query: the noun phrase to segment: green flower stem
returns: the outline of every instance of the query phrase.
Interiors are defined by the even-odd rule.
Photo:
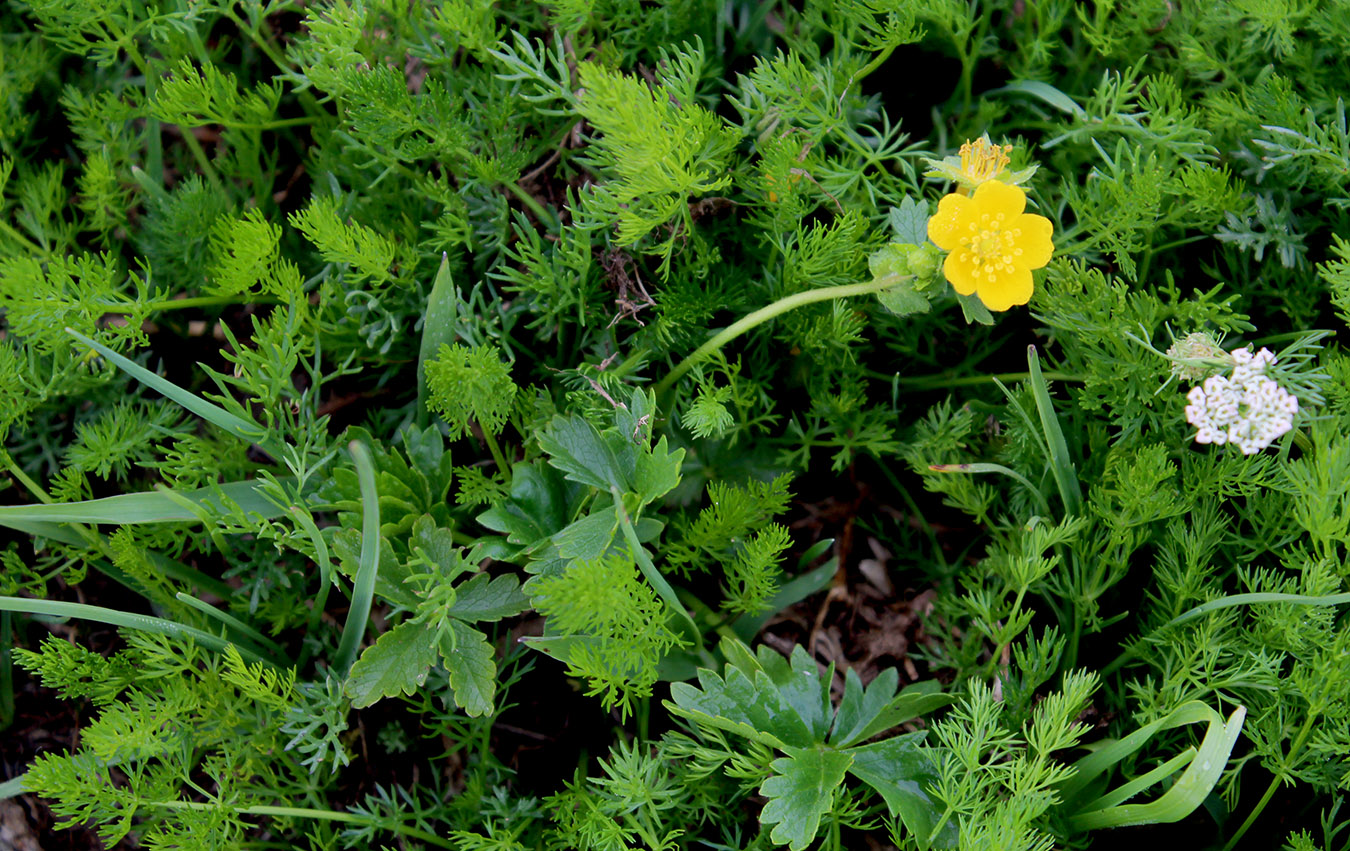
[[[1295,764],[1295,757],[1302,749],[1316,721],[1322,713],[1310,710],[1305,722],[1281,763],[1279,771],[1275,772],[1263,795],[1243,823],[1223,847],[1222,851],[1232,851],[1266,807],[1275,792],[1288,778],[1286,771]]]
[[[290,512],[299,526],[301,526],[315,550],[315,560],[320,573],[320,587],[315,596],[307,626],[307,633],[312,636],[317,635],[321,618],[325,610],[328,596],[333,584],[332,579],[333,569],[327,545],[310,513],[298,506],[292,506]],[[297,664],[297,668],[302,668],[309,659],[312,653],[311,646],[306,642]]]
[[[11,651],[13,641],[12,612],[0,612],[0,730],[7,728],[15,719],[15,708]]]
[[[560,231],[561,223],[558,216],[538,202],[535,198],[525,191],[515,181],[504,181],[503,185],[533,213],[538,220],[546,225],[553,231]]]
[[[368,816],[323,809],[256,805],[228,809],[234,814],[288,818],[314,819],[364,825],[397,833],[444,848],[457,849],[460,845],[416,828],[386,822]],[[222,809],[221,805],[192,801],[155,801],[151,806],[170,809],[211,811]]]
[[[1149,632],[1146,636],[1124,651],[1114,660],[1101,670],[1101,677],[1105,678],[1126,664],[1146,642],[1148,637],[1220,609],[1253,604],[1288,603],[1296,605],[1319,606],[1336,606],[1350,603],[1350,593],[1320,596],[1311,596],[1285,593],[1259,592],[1231,595],[1194,607]]]
[[[480,422],[480,430],[483,440],[490,452],[499,471],[504,475],[510,475],[511,471],[511,467],[507,462],[503,453],[496,439],[488,429],[482,428]]]
[[[866,283],[843,285],[810,290],[787,296],[746,316],[719,332],[683,360],[655,386],[654,392],[659,399],[692,368],[728,343],[751,329],[784,313],[809,304],[841,298],[878,293],[914,276],[891,274]]]
[[[11,238],[25,246],[31,253],[45,257],[49,255],[50,252],[39,246],[26,236],[5,221],[0,218],[0,231],[6,234]]]
[[[225,296],[204,296],[176,299],[165,299],[148,302],[146,306],[151,310],[160,312],[193,308],[222,306],[246,302],[250,304],[277,304],[281,301],[274,297],[257,296],[245,293]]]
[[[71,617],[94,621],[120,627],[139,630],[177,637],[191,638],[202,646],[219,651],[233,644],[244,659],[274,667],[279,665],[278,660],[271,659],[265,651],[238,640],[228,640],[208,632],[167,620],[88,604],[14,597],[0,597],[0,611],[20,612],[58,617]]]
[[[1017,372],[959,377],[948,377],[944,374],[908,377],[895,377],[868,370],[868,375],[879,380],[893,380],[899,385],[919,389],[940,389],[963,386],[972,386],[1001,381],[1007,383],[1027,380],[1030,376],[1030,372]],[[1045,379],[1050,380],[1073,382],[1081,382],[1085,380],[1083,376],[1050,371],[1041,373]]]

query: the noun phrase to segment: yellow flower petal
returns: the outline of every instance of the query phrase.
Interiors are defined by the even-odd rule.
[[[964,295],[969,295],[976,292],[976,278],[973,265],[968,258],[963,262],[961,252],[955,251],[947,255],[943,268],[944,275],[958,293]]]
[[[1021,214],[1013,223],[1013,227],[1020,229],[1022,233],[1017,245],[1023,249],[1019,259],[1021,264],[1030,269],[1041,268],[1048,263],[1054,249],[1052,240],[1053,226],[1049,219],[1043,216],[1032,214]]]
[[[929,218],[927,229],[928,238],[942,250],[952,251],[957,245],[958,229],[962,222],[970,214],[972,199],[954,194],[948,194],[941,199],[936,214]]]
[[[989,180],[979,185],[975,190],[972,201],[980,214],[988,213],[992,217],[997,217],[1000,213],[1009,221],[1023,213],[1026,199],[1025,193],[1020,188],[994,180]]]
[[[979,281],[978,296],[990,311],[1005,311],[1016,305],[1022,305],[1028,302],[1033,292],[1033,282],[1031,271],[1020,268],[1000,275],[992,282],[985,280]]]

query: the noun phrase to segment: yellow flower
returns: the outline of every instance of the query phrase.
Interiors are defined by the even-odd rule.
[[[980,184],[969,197],[953,193],[942,197],[936,214],[929,219],[927,230],[929,240],[948,253],[943,268],[944,275],[959,294],[977,294],[986,307],[994,311],[1005,311],[1013,306],[1027,303],[1033,291],[1031,271],[1047,264],[1053,252],[1052,223],[1046,217],[1024,213],[1026,194],[1019,188],[994,179]]]
[[[968,196],[976,187],[989,180],[998,180],[1011,185],[1025,184],[1038,171],[1035,163],[1018,170],[1010,170],[1012,145],[995,145],[986,134],[977,139],[966,141],[960,148],[957,155],[946,157],[940,160],[924,158],[930,168],[923,176],[949,180],[956,184],[955,193]]]
[[[1014,150],[1012,145],[1000,146],[992,144],[986,135],[977,140],[965,142],[959,150],[962,171],[976,183],[982,183],[998,176],[1010,162],[1009,154]]]

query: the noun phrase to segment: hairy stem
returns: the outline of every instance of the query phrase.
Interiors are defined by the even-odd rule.
[[[789,311],[809,304],[841,298],[878,293],[912,277],[908,275],[891,274],[866,283],[843,285],[810,290],[787,296],[746,316],[719,332],[683,360],[654,387],[655,395],[660,398],[693,367],[730,342],[751,329]]]

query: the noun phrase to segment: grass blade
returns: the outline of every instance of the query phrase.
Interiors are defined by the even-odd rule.
[[[24,793],[23,781],[24,775],[20,775],[0,783],[0,800],[3,800],[14,797]]]
[[[134,629],[182,638],[190,638],[206,648],[220,651],[233,643],[245,659],[275,667],[279,665],[251,645],[228,640],[208,632],[164,619],[86,604],[25,598],[0,596],[0,611],[19,612],[90,620],[118,627]]]
[[[454,342],[456,336],[455,329],[458,317],[458,296],[449,270],[448,257],[443,253],[442,262],[434,281],[425,312],[417,366],[417,393],[416,420],[419,426],[425,426],[429,420],[429,411],[426,406],[427,396],[426,363],[434,358],[442,345]]]
[[[36,534],[47,534],[41,530],[50,528],[34,524],[80,523],[122,525],[186,521],[198,521],[199,515],[181,500],[209,511],[224,511],[227,500],[236,504],[247,514],[257,513],[268,518],[280,515],[284,510],[267,499],[258,483],[251,480],[216,485],[185,492],[174,492],[176,499],[163,492],[146,492],[125,494],[80,502],[0,506],[0,525]],[[58,540],[65,540],[55,535],[47,535]]]
[[[284,444],[269,435],[266,429],[255,422],[240,417],[209,401],[180,387],[139,365],[108,347],[70,328],[66,328],[67,332],[143,384],[155,390],[184,408],[234,436],[251,444],[256,444],[274,458],[281,458],[284,454]]]
[[[1028,346],[1029,381],[1036,401],[1042,427],[1049,447],[1051,467],[1067,513],[1074,516],[1082,514],[1082,493],[1073,463],[1070,457],[1067,444],[1055,413],[1046,382],[1041,371],[1035,346]]]
[[[241,620],[197,598],[179,591],[175,596],[178,600],[201,612],[207,617],[220,623],[230,631],[241,633],[244,639],[270,651],[278,661],[287,659],[285,650],[278,644]]]
[[[362,545],[359,566],[353,588],[353,596],[339,645],[334,658],[334,670],[345,677],[354,662],[367,626],[377,575],[380,544],[380,516],[373,464],[369,452],[363,444],[354,440],[349,447],[356,469],[361,492],[363,513]]]

